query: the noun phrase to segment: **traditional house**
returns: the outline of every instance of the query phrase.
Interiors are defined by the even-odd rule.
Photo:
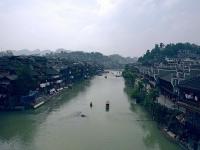
[[[13,82],[17,79],[17,75],[7,73],[5,74],[1,73],[0,76],[0,105],[5,106],[13,105],[14,103],[15,102],[11,103],[11,99],[15,98],[14,97],[13,92]]]
[[[39,92],[37,91],[30,91],[28,95],[24,96],[21,96],[20,100],[21,104],[27,108],[31,108],[32,107],[39,102],[36,102],[39,100],[37,99],[39,95]]]
[[[200,77],[196,77],[194,78],[190,78],[192,79],[185,80],[181,82],[180,83],[178,87],[179,87],[179,100],[177,103],[182,109],[186,116],[186,121],[190,127],[191,126],[193,128],[198,130],[200,134]]]
[[[182,111],[182,118],[180,121],[181,124],[184,130],[181,136],[193,147],[197,147],[198,144],[200,146],[200,102],[200,76],[198,77],[196,77],[186,80],[180,82],[178,88],[179,86],[179,98],[177,104],[180,111]]]
[[[54,90],[61,88],[62,84],[62,82],[63,82],[61,77],[58,71],[50,67],[51,68],[46,68],[46,72],[45,76],[46,74],[46,80],[47,78],[46,82],[45,82],[40,86],[44,86],[45,83],[45,87],[48,88],[49,92],[51,89],[56,89]]]

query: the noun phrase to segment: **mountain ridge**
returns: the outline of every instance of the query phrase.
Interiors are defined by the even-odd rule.
[[[124,57],[118,54],[106,55],[103,54],[99,52],[93,52],[75,51],[68,50],[61,48],[59,48],[54,51],[50,50],[44,50],[44,51],[39,49],[33,50],[24,49],[20,50],[10,50],[2,52],[0,52],[0,56],[10,55],[19,56],[23,55],[27,56],[31,55],[48,57],[49,58],[55,58],[66,59],[72,61],[79,61],[94,62],[102,65],[106,68],[123,68],[123,67],[125,64],[134,63],[138,60],[137,59],[136,57],[130,58],[132,57]]]

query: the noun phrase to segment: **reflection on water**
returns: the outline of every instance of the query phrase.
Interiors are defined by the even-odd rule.
[[[133,99],[131,99],[130,95],[132,88],[130,87],[125,87],[124,90],[125,93],[127,93],[128,98],[130,105],[130,109],[132,112],[137,113],[140,121],[141,121],[140,125],[141,127],[145,132],[144,136],[143,137],[143,141],[147,148],[148,147],[150,149],[159,149],[163,150],[174,149],[179,149],[178,147],[169,145],[166,146],[166,143],[163,141],[167,140],[165,139],[157,128],[157,124],[153,121],[149,115],[144,109],[144,108],[136,104],[136,101]],[[146,122],[148,121],[151,121],[151,123]],[[160,135],[161,137],[157,136]],[[145,117],[145,121],[144,119]],[[170,147],[172,148],[169,148]]]
[[[18,112],[8,112],[0,113],[0,149],[14,149],[19,150],[23,149],[30,150],[61,150],[65,149],[74,150],[100,150],[104,149],[109,150],[124,150],[141,149],[139,150],[155,149],[159,150],[178,149],[178,147],[167,140],[160,132],[157,128],[155,123],[149,117],[145,110],[139,106],[131,103],[130,99],[124,90],[124,82],[122,78],[117,78],[110,73],[107,75],[107,79],[102,76],[96,77],[90,81],[85,81],[80,84],[78,84],[71,90],[67,90],[45,105],[34,111]],[[110,104],[109,111],[106,112],[105,107],[107,100]],[[89,106],[92,101],[92,108]]]

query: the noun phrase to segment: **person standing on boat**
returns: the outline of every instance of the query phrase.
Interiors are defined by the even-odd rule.
[[[109,112],[110,107],[110,103],[111,102],[107,101],[105,107],[107,112],[108,110]]]
[[[93,106],[92,102],[90,102],[90,108],[94,107]]]

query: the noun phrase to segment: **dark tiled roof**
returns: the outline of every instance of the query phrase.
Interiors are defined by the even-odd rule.
[[[172,75],[170,74],[166,74],[168,75],[159,76],[159,78],[166,81],[171,82]]]
[[[6,76],[9,80],[15,80],[19,77],[16,75],[10,75]]]
[[[175,75],[176,71],[174,70],[160,70],[159,73],[159,75],[158,75],[160,79],[170,82],[171,82],[171,79],[174,73]]]
[[[191,69],[199,69],[200,71],[200,65],[191,65]]]
[[[200,75],[200,70],[191,70],[190,73],[190,78],[195,77]]]
[[[160,77],[165,76],[169,74],[173,74],[176,73],[176,70],[159,70],[159,75]]]
[[[0,75],[0,79],[7,78],[5,79],[11,80],[15,80],[19,77],[16,75]]]
[[[199,90],[200,92],[200,76],[197,76],[199,77],[195,77],[187,80],[184,80],[179,83],[179,87],[183,87],[191,89]]]
[[[55,69],[51,68],[47,68],[46,71],[47,75],[57,75],[58,73]]]

